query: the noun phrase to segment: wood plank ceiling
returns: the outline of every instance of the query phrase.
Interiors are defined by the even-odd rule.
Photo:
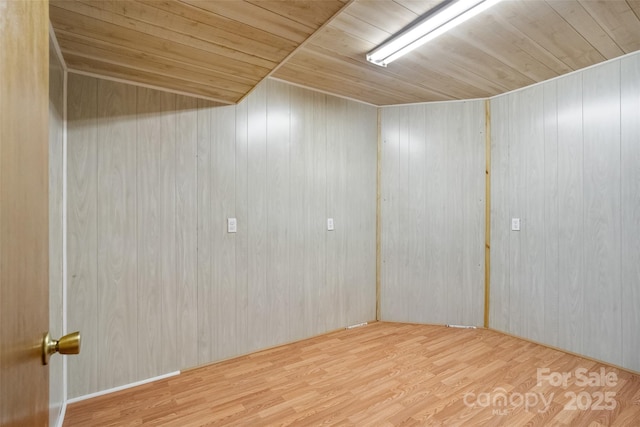
[[[51,0],[50,5],[50,18],[63,55],[69,69],[93,73],[188,93],[228,103],[236,103],[323,24],[344,6],[346,0],[254,1],[218,0],[143,0],[139,1],[125,0],[100,1],[96,0],[65,1]]]
[[[229,103],[239,102],[256,84],[269,75],[283,80],[377,105],[488,97],[542,81],[640,49],[640,0],[537,0],[505,0],[487,11],[384,68],[366,63],[365,54],[436,5],[441,0],[249,0],[217,0],[77,1],[51,0],[50,17],[68,69],[132,81]]]

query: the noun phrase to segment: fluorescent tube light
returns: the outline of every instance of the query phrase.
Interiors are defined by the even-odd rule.
[[[457,0],[450,3],[434,13],[428,12],[425,17],[407,29],[368,53],[365,59],[374,64],[385,67],[393,61],[471,18],[502,0]]]

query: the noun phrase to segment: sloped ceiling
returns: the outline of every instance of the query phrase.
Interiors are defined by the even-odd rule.
[[[378,105],[488,97],[542,81],[640,49],[640,0],[575,1],[571,0],[505,0],[487,11],[384,68],[366,63],[365,54],[438,4],[441,0],[264,0],[225,0],[71,1],[51,0],[50,18],[69,69],[146,84],[228,103],[238,102],[267,76]]]

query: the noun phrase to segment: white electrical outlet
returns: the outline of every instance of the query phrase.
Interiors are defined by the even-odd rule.
[[[227,223],[227,229],[228,233],[236,233],[237,231],[237,219],[235,218],[228,218]]]
[[[511,223],[511,230],[514,231],[520,231],[520,218],[512,218]]]
[[[334,219],[332,218],[328,218],[327,221],[327,230],[329,231],[333,231],[334,229]]]

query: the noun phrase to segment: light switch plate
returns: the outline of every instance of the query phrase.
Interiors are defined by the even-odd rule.
[[[334,222],[333,218],[328,218],[327,221],[327,230],[329,231],[333,231],[334,229]]]
[[[235,218],[228,218],[227,221],[227,229],[228,233],[236,233],[237,231],[237,219]]]
[[[520,231],[520,218],[512,218],[511,223],[511,230],[514,231]]]

